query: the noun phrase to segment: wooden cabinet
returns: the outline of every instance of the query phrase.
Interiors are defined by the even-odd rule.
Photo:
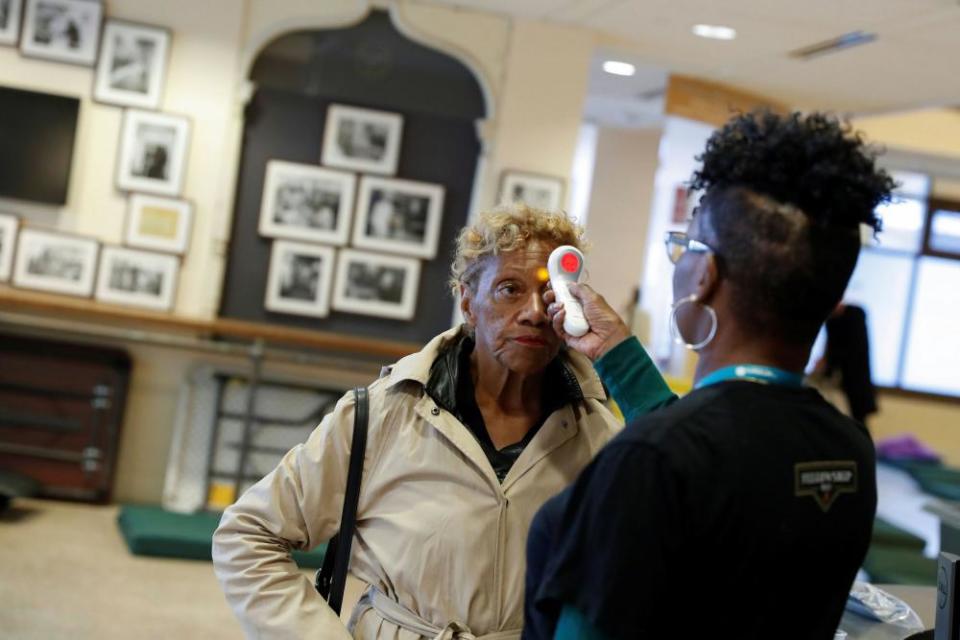
[[[126,351],[0,334],[0,468],[18,472],[38,480],[47,496],[107,503],[110,499],[131,363]]]

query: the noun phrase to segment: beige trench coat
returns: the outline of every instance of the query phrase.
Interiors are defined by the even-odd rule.
[[[571,351],[562,356],[579,381],[585,401],[558,410],[550,415],[501,483],[471,432],[423,392],[431,367],[444,341],[455,338],[458,328],[434,338],[422,351],[403,358],[383,377],[370,386],[370,423],[350,572],[430,626],[441,629],[455,621],[477,636],[522,629],[526,537],[533,515],[546,500],[568,485],[621,426],[602,403],[606,396],[589,360]],[[309,549],[329,539],[338,529],[347,474],[354,408],[353,394],[346,394],[306,441],[288,452],[276,469],[241,496],[224,514],[213,540],[213,563],[228,600],[250,638],[350,638],[349,633],[289,557],[289,548]],[[409,639],[422,637],[385,620],[376,609],[355,612],[354,638]]]

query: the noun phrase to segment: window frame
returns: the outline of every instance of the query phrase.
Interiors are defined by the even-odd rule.
[[[933,218],[936,211],[946,210],[960,212],[960,201],[936,196],[921,198],[914,196],[903,196],[924,200],[926,204],[920,246],[918,251],[885,248],[881,245],[875,246],[866,246],[860,249],[883,254],[894,254],[912,257],[911,266],[910,283],[907,296],[907,308],[900,338],[895,386],[875,385],[878,390],[897,396],[940,401],[952,404],[960,404],[960,393],[955,395],[914,390],[903,386],[903,379],[914,308],[916,302],[920,262],[923,257],[931,257],[950,260],[960,261],[960,252],[946,252],[933,249],[930,245],[930,238],[932,231]]]

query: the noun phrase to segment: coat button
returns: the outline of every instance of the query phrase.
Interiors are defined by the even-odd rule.
[[[431,414],[434,416],[438,416],[440,413],[440,409],[437,407],[435,405],[431,411]]]

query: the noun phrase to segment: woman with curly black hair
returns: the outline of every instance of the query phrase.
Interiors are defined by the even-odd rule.
[[[858,259],[861,224],[880,230],[875,208],[890,197],[893,181],[875,165],[875,155],[850,128],[823,114],[781,116],[765,111],[737,117],[710,138],[691,187],[704,193],[687,231],[670,233],[665,242],[675,268],[672,326],[681,340],[699,353],[694,391],[666,408],[639,418],[606,446],[570,489],[548,503],[535,518],[528,544],[527,637],[582,638],[833,638],[851,585],[868,547],[876,503],[874,449],[864,426],[840,414],[814,390],[803,386],[803,371],[818,330],[840,300]],[[596,294],[583,285],[573,291],[582,300],[592,332],[578,339],[562,334],[563,310],[552,304],[553,325],[569,346],[590,356],[619,404],[631,410],[630,367],[639,344]]]

